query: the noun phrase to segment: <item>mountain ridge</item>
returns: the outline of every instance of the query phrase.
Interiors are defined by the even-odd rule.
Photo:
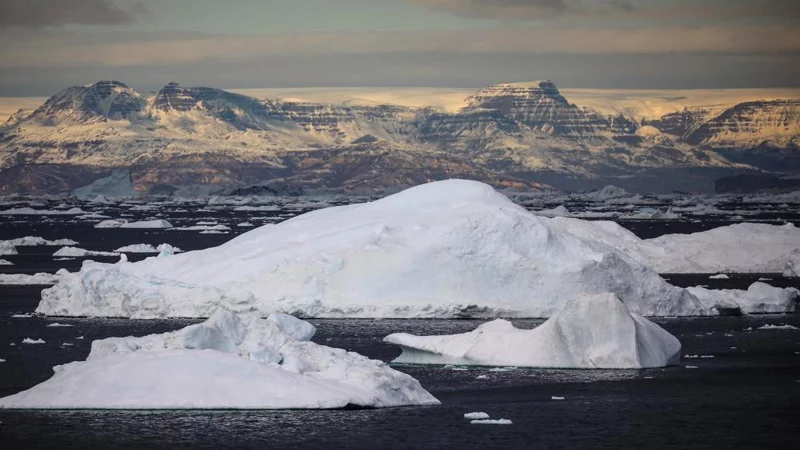
[[[716,115],[699,107],[669,114],[657,120],[637,120],[623,114],[609,115],[570,103],[549,79],[535,82],[501,84],[480,89],[466,99],[466,106],[458,112],[445,112],[436,108],[378,104],[339,105],[257,98],[206,87],[184,87],[172,81],[153,96],[145,96],[115,80],[64,89],[29,114],[17,114],[0,127],[0,170],[25,165],[28,175],[36,165],[79,167],[81,173],[96,171],[98,175],[119,168],[133,169],[137,191],[146,192],[153,186],[174,184],[205,184],[228,188],[280,180],[310,188],[371,191],[389,188],[398,183],[416,183],[443,177],[465,176],[523,189],[543,186],[542,180],[561,188],[623,178],[632,187],[636,176],[647,186],[664,171],[687,174],[674,180],[677,189],[683,179],[699,187],[697,173],[708,172],[708,177],[740,171],[759,171],[758,165],[733,153],[747,154],[765,146],[793,156],[798,140],[800,101],[792,99],[741,103]],[[2,192],[13,192],[13,177],[7,176]],[[212,164],[221,156],[226,162],[216,175]],[[333,154],[350,156],[327,161]],[[379,164],[366,164],[381,155]],[[78,187],[65,182],[63,190]],[[363,176],[368,166],[372,175]]]

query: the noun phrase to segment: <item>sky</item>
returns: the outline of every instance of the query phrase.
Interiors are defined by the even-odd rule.
[[[70,85],[82,85],[103,79],[115,79],[142,90],[157,90],[169,81],[225,88],[380,86],[437,87],[479,87],[496,83],[549,78],[564,88],[593,88],[664,89],[800,87],[800,0],[0,0],[0,96],[44,96]]]

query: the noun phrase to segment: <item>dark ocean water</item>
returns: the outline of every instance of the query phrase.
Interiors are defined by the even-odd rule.
[[[788,324],[800,328],[800,315],[766,315],[762,316],[666,319],[654,320],[682,340],[684,355],[714,355],[710,358],[682,360],[680,366],[649,370],[548,370],[402,366],[396,368],[416,377],[443,405],[372,410],[283,411],[0,411],[0,449],[33,448],[326,448],[510,448],[792,448],[800,434],[800,329],[759,330],[764,324]],[[51,377],[52,366],[86,358],[92,340],[114,336],[141,335],[176,330],[196,320],[147,320],[11,317],[35,310],[41,286],[0,286],[0,360],[0,397],[19,392]],[[131,218],[144,219],[161,216],[182,227],[206,219],[233,226],[232,234],[214,235],[162,230],[97,230],[84,221],[62,218],[0,218],[0,240],[28,235],[79,240],[81,248],[108,251],[127,244],[167,242],[187,250],[216,246],[242,231],[234,225],[247,220],[258,225],[278,221],[283,213],[259,214],[262,219],[228,211],[211,212],[131,213]],[[450,334],[471,330],[482,322],[465,320],[314,320],[319,332],[314,341],[388,361],[400,354],[396,347],[380,342],[388,334],[401,331],[419,334]],[[20,255],[5,257],[17,265],[0,267],[3,273],[53,272],[62,267],[76,271],[82,260],[54,261],[54,247],[21,247]],[[693,220],[625,223],[636,233],[646,238],[669,232],[693,232],[732,222]],[[713,288],[744,288],[762,275],[737,276],[729,280],[709,280],[707,275],[670,275],[666,277],[676,285],[706,284]],[[471,425],[462,414],[477,411],[514,421],[511,426]],[[798,280],[771,276],[776,286],[798,285]],[[520,320],[515,325],[530,329],[542,321]],[[21,345],[25,337],[45,340],[43,345]],[[54,322],[73,325],[69,327],[47,327]],[[118,258],[93,258],[112,262]]]

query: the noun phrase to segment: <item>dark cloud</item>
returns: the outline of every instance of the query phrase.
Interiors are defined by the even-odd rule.
[[[124,9],[118,6],[109,0],[1,0],[0,5],[0,26],[41,27],[46,27],[73,24],[80,25],[128,25],[134,22],[138,16],[148,13],[143,3],[136,3],[132,8]]]

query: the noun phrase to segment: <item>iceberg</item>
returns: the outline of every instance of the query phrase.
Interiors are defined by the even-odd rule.
[[[386,364],[345,350],[319,345],[309,341],[311,325],[293,317],[278,315],[263,320],[251,312],[239,314],[220,309],[207,321],[173,332],[142,337],[112,338],[94,341],[87,359],[54,367],[54,377],[28,390],[0,399],[0,408],[27,409],[322,409],[341,408],[351,405],[376,408],[440,403],[414,379],[391,368]]]
[[[28,236],[21,238],[13,239],[5,242],[15,246],[73,246],[78,244],[78,242],[70,239],[64,239],[48,240],[41,237]]]
[[[780,226],[766,224],[744,223],[720,227],[707,231],[689,234],[672,234],[650,239],[641,239],[615,222],[607,221],[587,221],[579,219],[558,217],[551,220],[564,231],[586,239],[599,241],[634,260],[660,273],[781,273],[789,267],[800,267],[800,229],[790,223]]]
[[[623,302],[613,293],[577,297],[568,303],[560,312],[533,330],[516,329],[512,323],[501,319],[486,323],[471,332],[456,335],[436,336],[416,336],[403,333],[389,335],[383,341],[401,346],[403,352],[393,363],[426,364],[456,364],[461,365],[596,369],[633,369],[663,367],[678,364],[681,346],[677,338],[645,318],[630,312]]]
[[[161,244],[157,247],[150,244],[134,244],[121,247],[114,251],[118,253],[144,253],[157,254],[166,251],[169,255],[182,252],[181,248],[174,247],[165,243],[166,244]]]
[[[711,290],[699,287],[691,287],[687,289],[705,304],[717,309],[739,309],[742,313],[751,314],[780,313],[791,313],[795,312],[798,299],[800,295],[800,291],[795,288],[777,288],[762,282],[755,282],[745,291],[724,289],[720,290]]]
[[[63,247],[56,251],[53,255],[53,257],[80,257],[103,256],[118,256],[118,252],[93,251],[80,248],[67,246],[68,247]]]
[[[792,226],[741,224],[689,235],[671,235],[644,241],[614,222],[537,217],[482,182],[450,180],[422,185],[373,202],[317,210],[277,224],[260,227],[243,234],[218,247],[123,265],[85,263],[80,271],[61,278],[53,288],[44,291],[37,311],[45,315],[148,317],[206,317],[220,305],[255,307],[264,317],[276,311],[305,317],[354,318],[550,317],[577,295],[612,292],[633,312],[647,316],[679,316],[717,314],[714,301],[705,301],[691,291],[669,285],[658,272],[733,273],[745,271],[780,272],[795,260],[800,268],[800,230]],[[744,291],[734,291],[731,298],[749,295]],[[174,230],[210,229],[202,226]]]
[[[129,170],[125,169],[116,169],[109,176],[98,179],[86,186],[74,190],[74,195],[81,200],[93,199],[93,203],[107,203],[107,197],[132,197],[138,195],[131,181],[131,175]]]
[[[550,317],[577,295],[613,292],[634,312],[645,315],[697,315],[714,313],[686,290],[669,285],[657,273],[599,239],[573,234],[560,220],[537,217],[482,182],[451,180],[418,186],[371,203],[335,207],[311,212],[278,224],[257,228],[214,248],[127,264],[84,263],[80,271],[61,278],[54,288],[44,290],[37,311],[45,315],[147,317],[206,317],[221,304],[231,308],[254,307],[264,316],[275,312],[292,313],[304,317]]]
[[[53,285],[57,283],[61,276],[68,273],[66,270],[62,269],[55,274],[41,273],[37,273],[33,275],[25,274],[0,274],[0,285]]]

